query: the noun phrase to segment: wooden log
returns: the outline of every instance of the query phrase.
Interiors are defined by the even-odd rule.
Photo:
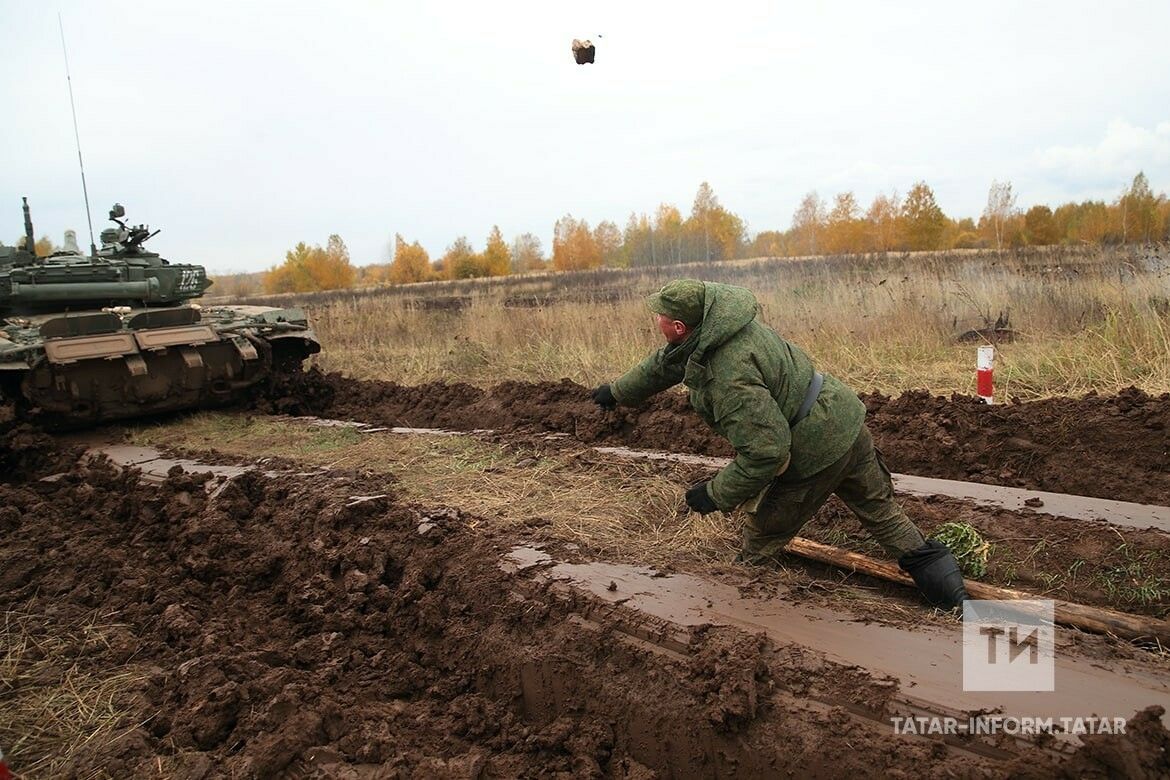
[[[1164,646],[1170,646],[1170,622],[1151,617],[1124,613],[1104,608],[1058,600],[1054,600],[1055,622],[1090,632],[1113,635],[1128,640],[1156,640]],[[913,586],[913,580],[894,563],[875,559],[868,556],[820,543],[798,536],[789,543],[787,551],[795,555],[901,584]],[[966,590],[973,598],[992,600],[1032,600],[1044,598],[1037,595],[965,579]]]

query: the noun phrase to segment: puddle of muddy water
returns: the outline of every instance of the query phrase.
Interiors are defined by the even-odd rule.
[[[506,573],[515,573],[553,562],[551,556],[538,548],[526,546],[516,546],[508,553],[501,562],[500,566]]]
[[[535,576],[562,583],[604,601],[680,626],[723,625],[737,627],[753,633],[764,632],[778,643],[814,649],[830,661],[898,679],[908,706],[945,714],[984,712],[1010,717],[1065,718],[1088,717],[1127,718],[1151,704],[1170,705],[1170,675],[1141,667],[1105,668],[1083,659],[1061,654],[1059,632],[1054,692],[988,692],[963,690],[961,624],[946,628],[925,625],[913,631],[858,620],[846,614],[785,601],[780,590],[773,599],[744,598],[735,587],[686,574],[663,575],[650,569],[622,564],[552,562],[548,555],[534,548],[516,547],[506,557],[515,567],[544,565]],[[1170,725],[1170,713],[1162,719]]]
[[[194,460],[179,458],[167,458],[155,448],[118,444],[104,446],[90,450],[91,454],[107,456],[114,464],[125,467],[134,467],[140,470],[144,479],[151,482],[159,482],[164,481],[172,468],[179,467],[183,472],[194,473],[210,473],[213,478],[232,479],[249,472],[253,468],[248,466],[206,464]]]

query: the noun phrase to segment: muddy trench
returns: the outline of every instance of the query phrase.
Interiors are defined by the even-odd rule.
[[[46,626],[89,621],[97,627],[71,648],[69,662],[94,675],[128,672],[134,682],[121,691],[117,740],[100,741],[43,776],[336,777],[654,777],[902,775],[1031,776],[1104,772],[1117,760],[1155,777],[1168,739],[1156,708],[1135,717],[1132,737],[1093,739],[1072,756],[1028,743],[948,744],[936,738],[891,735],[887,719],[900,697],[899,680],[831,661],[811,647],[778,643],[763,633],[703,622],[684,624],[660,618],[548,577],[544,566],[518,566],[508,556],[525,538],[492,533],[457,508],[419,506],[398,501],[393,478],[345,472],[266,476],[254,471],[208,488],[207,476],[172,472],[161,485],[143,485],[135,472],[85,458],[24,430],[2,450],[8,469],[0,486],[0,608]],[[20,685],[0,687],[0,706],[11,707],[21,694]],[[561,560],[581,559],[582,552],[550,549]]]
[[[62,457],[27,471],[10,471],[0,493],[4,506],[0,608],[55,624],[104,616],[110,623],[73,649],[75,663],[94,674],[129,670],[137,682],[122,694],[124,736],[57,769],[62,776],[108,776],[265,777],[321,770],[344,776],[411,777],[682,777],[813,771],[842,764],[893,766],[911,756],[918,766],[940,768],[974,760],[921,739],[891,740],[876,727],[860,728],[843,714],[804,705],[793,695],[820,686],[843,695],[842,701],[878,711],[889,690],[853,672],[848,692],[825,663],[794,664],[765,639],[727,628],[702,627],[682,632],[645,623],[636,631],[589,606],[589,597],[500,566],[513,541],[470,532],[460,511],[397,504],[392,485],[343,474],[294,479],[247,474],[208,494],[201,475],[175,473],[161,485],[142,485],[135,474],[101,462],[76,462],[47,481],[38,480],[70,459]],[[879,757],[847,751],[845,741],[873,746]],[[21,691],[2,690],[10,706]],[[22,755],[9,755],[19,772]]]
[[[989,545],[982,569],[967,571],[968,577],[988,584],[1026,591],[1039,597],[1060,599],[1164,620],[1170,617],[1170,535],[1167,530],[1048,514],[1047,507],[1014,510],[941,495],[899,495],[899,501],[912,521],[929,537],[947,524],[960,523],[973,527]],[[684,533],[692,517],[683,504],[683,494],[690,485],[713,476],[716,466],[710,464],[621,457],[580,444],[577,440],[519,433],[490,433],[465,436],[498,450],[504,463],[515,463],[513,475],[495,474],[504,483],[538,462],[555,463],[557,476],[587,480],[602,475],[611,487],[634,481],[644,489],[659,479],[673,483],[674,507],[647,507],[646,519],[659,523],[664,534]],[[258,459],[245,434],[258,418],[240,414],[225,418],[243,434],[240,441],[220,441],[197,435],[163,445],[161,465],[146,466],[156,474],[176,457],[238,470],[242,463],[299,472],[307,463],[266,453]],[[887,555],[840,500],[833,496],[799,532],[802,537],[883,560]],[[731,562],[732,552],[711,554],[725,542],[734,544],[737,515],[729,519],[730,536],[710,541],[701,554],[673,554],[670,564],[692,571],[720,570],[720,564]],[[644,530],[632,525],[633,546],[610,545],[588,551],[618,562],[645,563],[637,537]],[[288,419],[261,424],[258,436],[270,436],[272,424],[290,432],[335,430],[335,421]],[[446,441],[447,433],[438,429],[412,429],[410,434],[367,428],[359,436],[371,441],[386,437]],[[848,574],[792,555],[785,558],[784,566],[835,579]],[[524,518],[529,536],[549,543],[571,538],[547,529],[548,518]],[[866,577],[866,585],[908,604],[920,604],[910,590]],[[349,457],[343,445],[313,460],[319,464]],[[368,469],[394,468],[393,460],[375,456]],[[478,496],[468,494],[463,508],[474,509]],[[110,429],[109,438],[125,435],[120,429]],[[588,545],[586,538],[572,536],[576,541]],[[497,518],[508,524],[518,518]]]
[[[1154,397],[1132,388],[1113,396],[1087,396],[988,406],[969,396],[940,397],[912,390],[896,398],[864,393],[868,424],[890,468],[896,472],[1162,505],[1170,505],[1170,393]],[[602,412],[591,402],[588,389],[567,379],[556,382],[505,382],[487,390],[460,383],[432,383],[410,387],[391,382],[358,380],[313,370],[291,378],[255,404],[259,410],[357,420],[382,425],[563,433],[588,444],[608,444],[685,453],[726,456],[733,454],[727,442],[711,431],[691,409],[684,395],[673,391],[660,394],[639,408]]]

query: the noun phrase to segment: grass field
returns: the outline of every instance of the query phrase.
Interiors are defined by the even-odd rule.
[[[318,365],[359,377],[413,383],[441,380],[487,385],[506,379],[548,380],[568,377],[586,385],[611,379],[661,343],[641,297],[677,275],[728,281],[754,289],[763,307],[763,320],[811,354],[816,364],[859,389],[894,393],[920,387],[940,394],[973,392],[976,337],[961,343],[960,334],[992,326],[1001,315],[1009,321],[1015,342],[1000,344],[996,367],[996,393],[1023,399],[1115,391],[1133,384],[1151,393],[1170,392],[1170,266],[1164,253],[1136,247],[1003,255],[991,253],[950,253],[888,257],[756,261],[624,271],[620,270],[409,286],[357,293],[320,294],[306,299],[325,348]]]

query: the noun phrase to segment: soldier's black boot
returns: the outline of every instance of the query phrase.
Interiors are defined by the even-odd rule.
[[[921,547],[904,554],[898,560],[899,566],[910,575],[921,592],[932,605],[949,610],[960,606],[964,600],[969,599],[958,563],[951,551],[943,544],[936,540],[929,540]]]

